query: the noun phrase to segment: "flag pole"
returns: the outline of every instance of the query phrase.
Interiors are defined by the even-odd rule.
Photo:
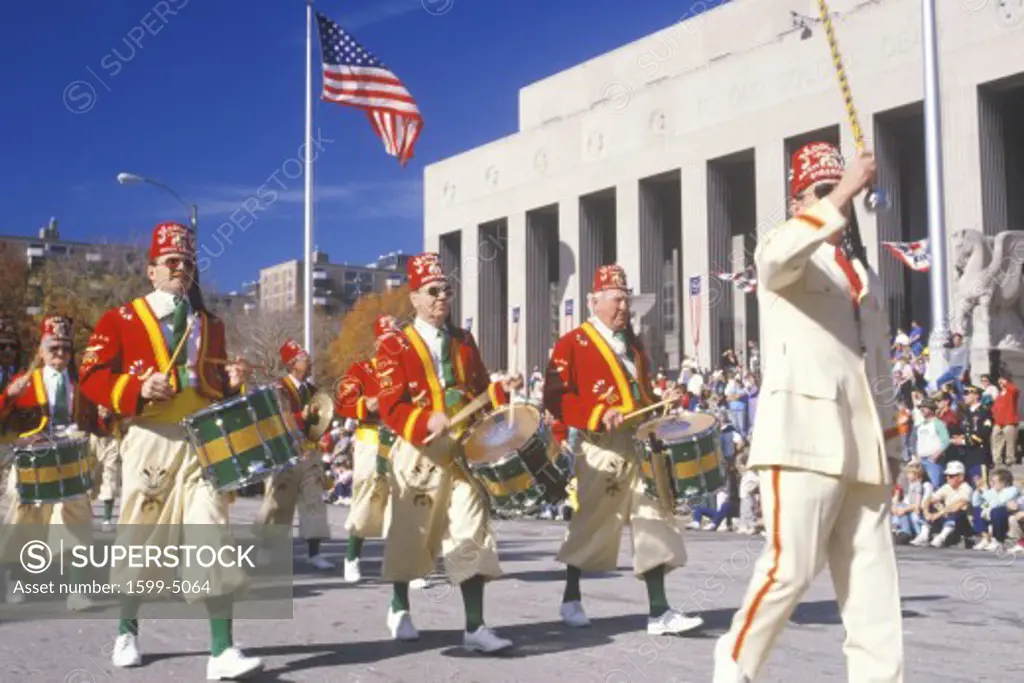
[[[312,317],[313,298],[312,293],[312,240],[313,206],[312,190],[313,186],[312,134],[312,53],[313,49],[312,32],[313,19],[312,0],[307,0],[306,73],[305,150],[304,168],[305,172],[305,207],[304,226],[305,232],[304,257],[304,346],[312,362],[314,351],[313,340]]]

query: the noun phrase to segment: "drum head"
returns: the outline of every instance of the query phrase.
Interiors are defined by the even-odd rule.
[[[702,413],[687,413],[682,416],[668,416],[649,421],[640,426],[636,435],[637,439],[645,441],[651,436],[667,444],[676,444],[692,441],[715,427],[717,422],[713,416]]]
[[[518,450],[537,433],[541,424],[541,416],[535,407],[522,404],[499,407],[469,430],[463,444],[465,455],[470,462],[491,463],[499,461],[510,453]]]

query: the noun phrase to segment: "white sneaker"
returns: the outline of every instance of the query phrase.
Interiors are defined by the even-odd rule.
[[[247,657],[236,647],[230,647],[218,656],[209,658],[207,666],[207,680],[219,681],[224,680],[237,680],[263,669],[263,662],[257,657]]]
[[[321,570],[329,570],[335,568],[335,564],[327,560],[318,554],[319,555],[312,556],[308,558],[307,562],[314,567]]]
[[[920,547],[924,546],[929,543],[930,532],[930,528],[924,527],[919,533],[909,544]]]
[[[344,562],[344,574],[343,572],[344,581],[348,583],[359,583],[362,579],[360,567],[360,560],[358,559],[351,560],[345,559]]]
[[[412,621],[410,613],[404,610],[399,612],[389,611],[387,619],[387,623],[393,639],[400,641],[413,641],[419,639],[419,634]]]
[[[719,532],[729,532],[730,530],[728,523],[723,521],[717,528],[716,531]]]
[[[649,635],[680,635],[697,631],[704,625],[703,619],[699,617],[691,617],[678,610],[670,609],[657,618],[649,618],[647,630]]]
[[[991,539],[986,549],[991,552],[997,552],[1000,550],[1005,550],[1004,544],[994,539]]]
[[[702,527],[702,530],[706,531],[710,531],[714,529],[714,524],[709,520],[705,520]]]
[[[701,525],[699,522],[695,521],[691,521],[687,526],[688,529],[696,530],[700,530],[701,529]]]
[[[142,657],[137,642],[137,636],[130,634],[123,634],[118,636],[115,642],[112,655],[112,665],[119,668],[128,668],[141,666],[142,662]]]
[[[577,628],[587,627],[591,623],[585,613],[581,601],[572,601],[563,603],[560,607],[560,614],[563,622],[570,627]]]
[[[78,593],[73,593],[68,595],[66,603],[68,610],[76,612],[88,610],[96,604],[86,595]]]
[[[1009,552],[1014,555],[1024,555],[1024,546],[1019,543],[1015,543]]]
[[[952,534],[952,529],[947,527],[942,530],[939,535],[934,538],[931,542],[931,546],[935,548],[942,548],[948,538]]]
[[[471,650],[486,653],[494,653],[511,648],[513,645],[512,641],[500,637],[491,629],[482,625],[474,633],[465,632],[464,637],[464,647]]]
[[[412,590],[422,590],[430,586],[428,579],[424,577],[415,579],[409,582],[409,588]]]

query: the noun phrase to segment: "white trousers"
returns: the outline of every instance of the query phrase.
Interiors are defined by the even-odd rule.
[[[756,564],[750,586],[728,632],[717,643],[715,657],[719,663],[730,657],[751,680],[763,666],[798,603],[816,576],[828,562],[846,635],[843,648],[847,660],[848,680],[852,683],[901,683],[903,679],[903,635],[897,568],[889,521],[890,487],[883,485],[868,485],[802,470],[773,467],[760,472],[763,517],[767,534],[766,548]]]

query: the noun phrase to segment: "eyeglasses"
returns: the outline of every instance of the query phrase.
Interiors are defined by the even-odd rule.
[[[813,188],[813,193],[817,199],[823,199],[833,192],[837,185],[835,182],[825,182],[817,184]],[[807,194],[807,190],[800,194],[801,199],[805,198]]]
[[[163,266],[173,271],[182,270],[193,269],[195,265],[195,261],[194,260],[175,257],[170,257],[153,264],[157,266]]]
[[[434,298],[438,298],[442,294],[450,298],[452,295],[452,288],[449,286],[431,286],[426,290],[429,295]]]
[[[71,345],[51,345],[44,348],[46,351],[52,354],[71,354]]]

